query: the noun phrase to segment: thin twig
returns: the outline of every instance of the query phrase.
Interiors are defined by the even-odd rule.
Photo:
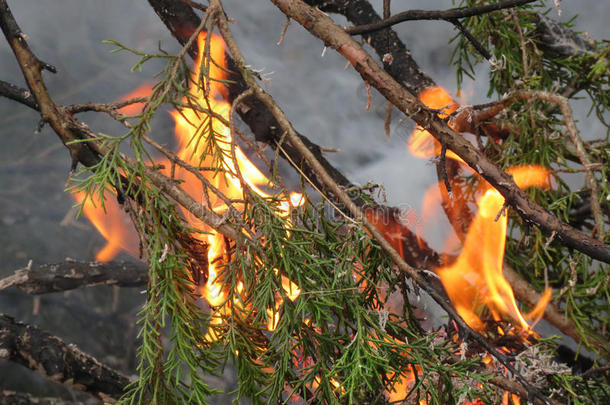
[[[277,46],[281,45],[284,40],[287,30],[290,24],[290,18],[286,17],[286,20],[281,32],[280,37],[280,38],[276,44]]]
[[[575,151],[583,167],[587,181],[591,190],[591,208],[596,226],[595,228],[598,240],[603,242],[604,238],[604,218],[600,203],[600,193],[598,184],[592,169],[594,167],[586,151],[585,145],[578,134],[578,130],[575,124],[571,107],[567,98],[560,95],[544,91],[531,91],[521,90],[510,93],[497,103],[498,105],[507,106],[516,100],[528,100],[535,99],[550,102],[557,105],[562,113],[571,141],[575,147]]]
[[[363,25],[345,28],[345,32],[351,35],[355,35],[367,33],[389,27],[396,24],[406,21],[419,20],[448,20],[475,16],[484,14],[503,9],[517,7],[536,1],[537,0],[511,0],[507,1],[468,8],[460,8],[445,10],[408,10],[374,23]]]
[[[473,46],[485,59],[489,60],[493,57],[486,48],[474,37],[472,33],[465,28],[457,18],[446,19],[447,21],[453,24],[466,38]]]
[[[527,49],[524,37],[522,28],[516,12],[514,9],[511,9],[510,12],[516,27],[519,37],[521,46],[522,62],[523,73],[523,77],[527,77],[529,74],[528,62],[527,53]]]

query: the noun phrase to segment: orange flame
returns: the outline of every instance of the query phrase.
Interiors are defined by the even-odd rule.
[[[132,99],[132,98],[149,97],[153,94],[153,85],[150,83],[144,83],[139,86],[135,89],[129,93],[121,97],[118,101],[126,101]],[[144,107],[144,103],[133,103],[121,108],[117,111],[121,114],[129,116],[134,115],[141,113]]]
[[[112,193],[104,193],[105,204],[103,208],[100,204],[96,205],[89,198],[83,206],[83,212],[107,241],[106,245],[96,254],[96,261],[105,262],[112,260],[121,250],[125,250],[134,257],[139,257],[139,241],[135,230],[128,215],[124,212],[116,201],[116,199],[111,197]],[[72,194],[77,203],[81,203],[85,197],[85,191]]]
[[[437,86],[433,86],[425,89],[420,93],[418,97],[423,104],[429,108],[439,110],[438,114],[439,118],[445,118],[457,110],[459,106],[453,99],[447,91],[441,87]],[[440,155],[442,148],[439,142],[426,130],[417,125],[409,140],[408,145],[409,150],[414,156],[422,158],[430,158]],[[456,160],[463,161],[454,152],[448,150],[446,156]]]
[[[507,218],[504,208],[504,197],[494,188],[489,186],[477,203],[478,211],[469,228],[461,254],[451,266],[436,269],[455,308],[469,325],[479,331],[483,330],[483,323],[477,314],[481,312],[483,306],[488,307],[495,319],[499,320],[501,314],[509,316],[518,322],[524,330],[529,330],[530,326],[518,308],[515,299],[512,288],[502,273],[506,236]],[[531,186],[550,187],[549,170],[539,166],[521,166],[509,170],[518,186],[522,188]],[[550,299],[550,291],[547,291],[537,307],[538,315]]]
[[[537,321],[542,314],[551,297],[551,289],[546,291],[540,301],[528,316],[524,316],[517,307],[512,288],[502,273],[506,237],[507,217],[502,211],[504,207],[504,199],[498,191],[489,185],[485,186],[477,203],[478,212],[470,225],[459,257],[452,265],[436,269],[455,308],[469,325],[480,332],[484,327],[479,315],[484,307],[488,307],[494,319],[499,320],[501,315],[506,315],[516,321],[525,330],[531,330],[526,318]],[[437,114],[443,119],[459,107],[446,90],[439,87],[432,87],[420,92],[419,99],[428,107],[442,110]],[[513,176],[517,185],[522,188],[534,186],[550,187],[549,170],[539,166],[514,167],[509,171]],[[441,146],[432,135],[420,127],[416,127],[409,141],[409,149],[415,156],[427,158],[438,156],[441,152]],[[431,201],[441,199],[437,192],[426,193],[426,198]],[[447,157],[463,162],[460,158],[448,150]],[[456,207],[462,207],[467,201],[457,201]],[[430,212],[430,207],[426,207],[426,213]]]

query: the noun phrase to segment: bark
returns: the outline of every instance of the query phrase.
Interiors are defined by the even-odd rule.
[[[83,391],[103,400],[118,399],[122,394],[129,381],[127,377],[104,365],[91,356],[81,351],[74,345],[64,343],[61,339],[41,330],[37,327],[18,322],[6,315],[0,313],[0,358],[18,363],[43,375],[55,382]]]
[[[33,265],[15,271],[15,274],[0,280],[0,290],[10,287],[15,287],[29,294],[43,294],[99,285],[114,285],[122,287],[146,287],[148,280],[148,275],[146,265],[142,263],[122,262],[105,263],[76,261],[71,259],[66,259],[66,261],[54,264]]]
[[[29,394],[18,392],[4,390],[0,392],[0,405],[98,405],[102,402],[93,399],[89,401],[68,401],[58,398],[45,398],[35,397]]]

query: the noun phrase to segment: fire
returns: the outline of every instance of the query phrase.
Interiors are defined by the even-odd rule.
[[[201,33],[197,39],[200,52],[194,67],[189,89],[190,97],[183,100],[184,105],[196,105],[214,114],[210,114],[196,108],[184,108],[180,111],[170,111],[175,123],[175,133],[178,143],[178,157],[192,166],[204,168],[220,167],[221,171],[201,170],[207,182],[230,200],[244,200],[242,180],[252,191],[265,198],[272,196],[263,190],[274,186],[268,178],[253,164],[233,141],[230,128],[212,115],[219,116],[228,122],[231,105],[224,100],[228,93],[223,81],[227,79],[225,60],[225,44],[220,36],[213,34],[208,39],[206,33]],[[206,284],[202,286],[200,292],[210,306],[216,309],[211,321],[213,325],[221,324],[224,317],[229,315],[233,305],[243,305],[236,299],[228,303],[229,290],[217,279],[222,266],[228,258],[229,250],[225,238],[183,209],[183,213],[190,226],[206,233],[196,237],[208,244],[208,272]],[[96,256],[99,261],[109,261],[123,249],[138,258],[138,240],[134,229],[122,223],[121,209],[113,198],[104,198],[108,214],[88,200],[84,205],[85,214],[109,242]],[[180,181],[180,187],[194,199],[222,215],[228,208],[226,202],[212,191],[205,193],[201,181],[192,173],[177,165],[172,172],[172,163],[162,159],[154,163],[163,168],[164,174]],[[287,215],[291,209],[304,203],[304,197],[298,193],[293,193],[278,204],[279,215]],[[287,297],[293,301],[300,293],[298,286],[282,275],[282,284]],[[273,330],[279,320],[278,309],[283,300],[278,294],[274,308],[268,308],[269,319],[268,329]],[[144,85],[127,95],[123,99],[152,95],[151,85]],[[142,106],[137,104],[121,109],[121,113],[128,115],[138,113]],[[207,340],[216,340],[219,336],[210,329]],[[209,39],[209,61],[203,50]],[[82,202],[82,195],[74,194],[76,201]],[[233,207],[239,210],[244,204],[234,203]]]
[[[456,309],[468,324],[476,330],[483,331],[483,323],[477,315],[485,305],[496,320],[500,320],[501,313],[507,315],[519,323],[524,330],[530,330],[528,322],[517,307],[512,288],[502,273],[507,223],[507,217],[504,211],[504,197],[494,188],[488,187],[477,202],[478,212],[468,230],[462,252],[456,261],[451,265],[437,270],[445,289]],[[510,172],[513,176],[517,185],[522,188],[535,185],[544,187],[549,185],[549,170],[539,166],[514,167]],[[544,297],[550,298],[548,291]]]
[[[139,241],[135,230],[128,215],[123,211],[111,193],[104,193],[105,206],[96,205],[89,198],[83,206],[83,213],[94,225],[107,242],[105,246],[95,255],[96,261],[105,262],[112,260],[120,251],[124,250],[134,257],[139,257]],[[74,198],[78,203],[82,203],[85,195],[83,191],[72,194]]]
[[[240,175],[249,188],[262,197],[271,197],[262,188],[274,186],[269,179],[249,160],[238,146],[233,144],[231,130],[221,121],[194,109],[186,108],[179,112],[175,111],[171,113],[176,125],[175,131],[180,147],[178,157],[196,167],[222,167],[224,172],[206,176],[208,181],[229,199],[234,200],[243,199],[244,190],[242,189]],[[198,106],[205,106],[228,121],[231,105],[223,99],[227,92],[222,81],[228,79],[224,65],[225,45],[220,36],[212,35],[210,39],[210,61],[204,60],[205,52],[199,52],[199,57],[193,70],[193,80],[189,92],[196,100]],[[184,211],[187,221],[195,228],[207,231],[209,273],[207,282],[201,292],[211,306],[216,308],[225,304],[227,294],[218,278],[220,260],[226,252],[224,237]],[[193,174],[182,168],[176,168],[175,177],[185,181],[182,186],[195,200],[203,200],[201,183]],[[287,214],[292,207],[303,204],[303,197],[298,193],[294,193],[280,205],[280,211]],[[209,193],[209,200],[201,202],[209,205],[216,213],[222,213],[228,208],[223,200],[213,193]],[[278,310],[282,298],[277,298],[275,308],[267,310],[269,317],[268,329],[273,330],[279,320]],[[199,49],[205,49],[206,34],[201,34],[198,38]],[[209,79],[201,74],[203,68],[207,68]],[[210,148],[217,148],[217,153],[210,153]],[[299,291],[297,286],[291,287],[291,291]],[[283,284],[292,284],[292,282],[283,280]],[[241,204],[233,204],[238,210]],[[186,98],[183,103],[189,104]],[[213,159],[220,159],[219,163]]]
[[[223,40],[214,34],[209,39],[203,32],[198,38],[199,49],[203,50],[207,39],[210,43],[210,60],[205,59],[205,52],[199,52],[189,89],[191,98],[183,101],[185,105],[195,104],[211,111],[213,115],[197,109],[187,108],[172,113],[179,150],[176,156],[195,167],[221,167],[221,171],[202,171],[206,181],[232,201],[244,198],[242,183],[261,197],[272,197],[265,189],[274,187],[269,179],[253,164],[233,141],[230,128],[212,115],[220,116],[228,122],[231,105],[226,102],[227,90],[223,82],[227,77],[224,63],[225,47]],[[479,317],[483,308],[488,308],[495,320],[505,315],[511,317],[525,330],[529,330],[528,318],[539,317],[550,297],[550,289],[529,316],[523,316],[517,306],[511,286],[501,274],[506,239],[507,217],[503,211],[504,199],[498,191],[487,185],[482,187],[481,196],[476,202],[478,210],[465,238],[461,254],[450,266],[436,269],[456,309],[473,328],[481,331],[484,323]],[[235,306],[245,305],[238,299],[229,300],[230,293],[218,278],[222,265],[227,261],[231,251],[224,237],[184,210],[184,215],[190,226],[207,233],[197,236],[208,245],[208,275],[206,283],[200,290],[201,294],[215,311],[210,322],[212,326],[221,325]],[[108,261],[123,249],[137,258],[139,254],[137,235],[115,199],[105,194],[105,210],[88,200],[83,206],[85,214],[109,242],[96,256],[97,260]],[[228,209],[227,204],[213,192],[204,194],[201,182],[195,175],[178,166],[171,170],[172,163],[160,159],[157,164],[164,167],[165,174],[181,181],[180,186],[196,200],[220,214]],[[420,100],[431,108],[439,109],[439,117],[446,117],[457,110],[458,105],[444,89],[435,86],[420,93]],[[515,167],[510,171],[519,187],[550,187],[548,170],[539,166]],[[441,145],[427,132],[418,126],[409,142],[409,148],[416,156],[430,158],[441,154]],[[416,380],[415,375],[405,374],[400,376],[389,395],[392,401],[405,399],[408,389]],[[284,298],[277,293],[273,306],[266,310],[268,331],[274,331],[280,320],[279,310]],[[278,212],[287,215],[292,208],[303,204],[303,196],[295,192],[278,204]],[[280,276],[284,296],[292,301],[300,296],[300,287],[286,277]],[[389,224],[383,230],[390,241],[398,250],[402,250],[400,225]],[[148,96],[152,91],[150,87],[141,88],[125,97]],[[214,328],[210,328],[205,338],[210,342],[222,337]],[[129,115],[139,112],[133,107],[122,109],[121,113]],[[240,296],[245,285],[239,282],[235,296]],[[447,150],[447,158],[462,161],[452,152]],[[80,203],[83,198],[83,193],[75,193],[74,198]],[[440,196],[428,193],[429,201],[438,200]],[[339,390],[339,383],[332,378],[333,385]],[[233,203],[235,209],[240,209],[240,203]],[[381,214],[367,212],[368,216]]]
[[[437,115],[441,118],[446,118],[458,109],[458,105],[446,90],[438,86],[434,86],[423,90],[419,95],[419,99],[423,104],[432,109],[439,110]],[[442,147],[438,141],[427,131],[418,125],[413,132],[409,140],[408,145],[409,150],[414,156],[422,158],[428,158],[440,155]],[[459,161],[462,159],[453,152],[448,150],[446,156]]]
[[[150,83],[144,83],[139,86],[135,89],[129,93],[121,97],[118,101],[125,101],[129,100],[133,98],[150,97],[152,93],[152,89],[153,85]],[[129,116],[134,115],[141,113],[145,103],[134,103],[121,108],[117,111],[121,114]]]
[[[512,288],[502,273],[506,237],[507,217],[503,209],[505,200],[499,192],[485,182],[479,198],[476,202],[478,211],[470,225],[463,244],[462,252],[453,264],[436,270],[455,308],[469,325],[479,331],[483,331],[483,321],[478,317],[485,307],[489,309],[494,319],[499,320],[503,314],[508,316],[518,323],[524,330],[531,330],[527,318],[537,321],[551,297],[551,289],[547,290],[536,307],[528,316],[524,316],[518,309]],[[508,170],[520,188],[535,186],[549,188],[550,184],[549,170],[539,166],[522,166]],[[446,90],[439,87],[431,87],[420,94],[419,98],[428,107],[440,110],[439,117],[445,118],[459,107]],[[441,155],[441,145],[428,132],[417,126],[409,142],[409,148],[414,155],[427,158]],[[426,193],[426,197],[429,201],[441,199],[439,193],[435,191]],[[462,207],[467,203],[458,193],[456,207]],[[450,151],[447,151],[447,158],[463,161]],[[426,207],[427,212],[431,209]]]

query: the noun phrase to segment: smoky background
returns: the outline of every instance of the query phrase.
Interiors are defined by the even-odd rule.
[[[291,24],[281,45],[277,45],[286,18],[269,1],[224,0],[226,11],[235,22],[231,27],[249,64],[270,79],[265,85],[292,121],[296,129],[320,145],[339,149],[326,156],[354,183],[383,183],[388,204],[405,208],[409,212],[421,212],[422,198],[427,188],[437,182],[434,166],[429,161],[411,156],[405,146],[414,124],[394,111],[389,140],[384,134],[385,100],[373,90],[370,111],[365,110],[367,94],[359,75],[351,68],[345,70],[345,59],[331,50],[324,52],[324,45],[295,23]],[[114,48],[101,42],[110,38],[140,50],[154,52],[159,45],[175,54],[181,49],[146,1],[103,0],[59,0],[51,2],[36,0],[9,1],[9,5],[35,53],[44,61],[58,67],[58,74],[44,73],[50,93],[58,104],[114,101],[146,81],[162,68],[162,63],[154,60],[145,64],[142,72],[129,72],[138,58],[125,52],[109,53]],[[37,133],[39,114],[11,100],[0,98],[0,276],[6,277],[32,260],[37,263],[54,263],[68,258],[91,260],[105,241],[85,219],[75,220],[74,200],[64,191],[70,168],[69,154],[48,126]],[[96,287],[34,298],[17,290],[0,291],[0,312],[42,327],[126,373],[132,372],[135,364],[135,319],[145,297],[136,289],[113,290],[109,287]],[[457,32],[452,25],[441,21],[412,21],[394,27],[422,69],[454,95],[457,89],[455,73],[449,63],[453,48],[449,41]],[[562,21],[579,14],[574,23],[576,30],[588,32],[595,39],[607,39],[610,2],[593,0],[561,1]],[[0,388],[31,392],[37,395],[71,397],[67,390],[19,366],[0,361]],[[595,118],[587,119],[589,103],[584,100],[573,103],[581,135],[586,139],[604,137],[606,129]],[[0,79],[23,86],[24,80],[8,44],[2,39],[0,43]],[[466,103],[475,104],[487,102],[487,65],[478,66],[477,81],[467,81],[462,85]],[[124,128],[101,114],[87,113],[79,116],[92,130],[114,135],[124,133]],[[408,9],[445,9],[454,6],[449,0],[395,1],[391,4],[393,14]],[[168,114],[160,114],[155,120],[152,136],[170,140],[173,124]],[[433,247],[440,248],[450,225],[441,217],[428,237]],[[233,386],[234,377],[229,373],[213,383],[230,390]],[[341,16],[332,15],[339,24],[348,24]],[[551,10],[549,17],[558,18],[557,10]],[[371,1],[380,11],[382,1]],[[134,260],[123,254],[119,259]]]

